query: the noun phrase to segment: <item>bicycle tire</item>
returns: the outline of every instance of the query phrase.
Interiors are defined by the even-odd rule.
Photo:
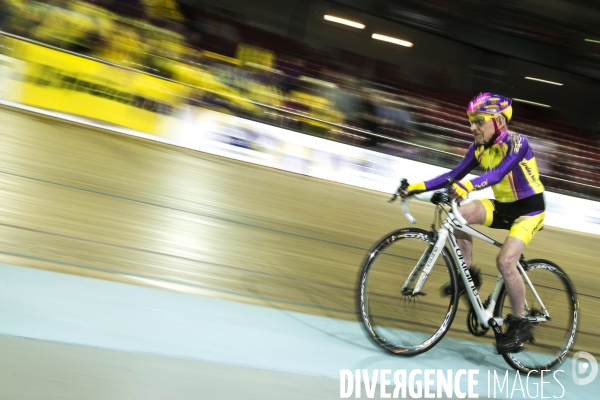
[[[579,319],[579,305],[574,286],[564,271],[557,265],[550,261],[541,259],[528,261],[525,269],[528,276],[545,306],[551,319],[544,322],[534,323],[533,340],[525,344],[524,348],[521,352],[503,354],[503,357],[510,366],[524,373],[539,373],[543,370],[548,370],[561,363],[574,342]],[[500,292],[494,313],[496,317],[506,317],[512,310],[504,285]],[[525,293],[527,308],[525,312],[525,317],[533,317],[542,313],[529,287],[525,283]]]
[[[421,293],[416,296],[401,293],[401,289],[414,267],[425,252],[435,244],[433,233],[417,228],[408,228],[395,231],[380,240],[369,252],[363,265],[358,284],[358,302],[363,323],[370,337],[380,346],[391,353],[404,356],[417,355],[430,349],[441,340],[449,329],[456,313],[458,303],[456,267],[448,249],[444,247],[429,275]],[[449,281],[454,286],[453,295],[444,297],[439,289]]]

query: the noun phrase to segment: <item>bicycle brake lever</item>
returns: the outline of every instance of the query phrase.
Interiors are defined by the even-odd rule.
[[[408,187],[408,183],[407,179],[403,178],[402,180],[401,178],[400,184],[396,191],[392,196],[388,202],[391,203],[395,201],[400,194],[401,191],[406,189]]]

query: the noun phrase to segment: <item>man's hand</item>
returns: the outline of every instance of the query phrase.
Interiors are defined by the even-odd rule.
[[[454,182],[450,188],[449,193],[451,198],[459,204],[467,198],[469,192],[471,192],[474,188],[470,181],[462,181],[460,182]]]
[[[424,182],[418,182],[420,183],[409,184],[407,188],[400,191],[400,195],[403,199],[410,195],[414,193],[420,193],[426,191],[426,187]]]

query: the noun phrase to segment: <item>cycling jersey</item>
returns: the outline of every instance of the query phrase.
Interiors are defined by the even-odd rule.
[[[535,157],[526,136],[514,132],[504,131],[499,135],[491,146],[487,147],[473,143],[469,148],[463,160],[452,170],[425,183],[426,191],[439,189],[445,186],[447,177],[452,177],[459,180],[465,177],[468,173],[479,165],[484,169],[484,173],[470,181],[476,190],[491,186],[496,200],[503,203],[513,202],[544,192],[544,187],[539,178],[539,173]]]

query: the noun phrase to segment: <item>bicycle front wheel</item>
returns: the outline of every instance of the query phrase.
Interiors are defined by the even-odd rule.
[[[526,304],[524,316],[532,320],[535,328],[531,342],[525,344],[524,349],[518,353],[503,354],[504,359],[514,368],[523,372],[548,370],[561,362],[574,342],[578,323],[579,305],[573,285],[562,269],[552,262],[542,259],[529,261],[526,273],[545,308],[545,311],[529,286],[525,282],[525,296]],[[495,311],[496,316],[505,318],[513,311],[504,286],[499,295]]]
[[[447,249],[442,249],[441,255],[436,261],[419,293],[414,293],[414,288],[422,274],[422,267],[433,249],[435,242],[431,233],[421,229],[412,228],[395,231],[381,240],[369,253],[364,264],[359,282],[358,301],[363,322],[370,336],[383,348],[395,354],[408,356],[425,352],[434,346],[445,334],[450,327],[456,313],[458,298],[456,294],[456,272],[455,264]],[[443,296],[440,288],[449,281],[454,287],[453,296]]]

